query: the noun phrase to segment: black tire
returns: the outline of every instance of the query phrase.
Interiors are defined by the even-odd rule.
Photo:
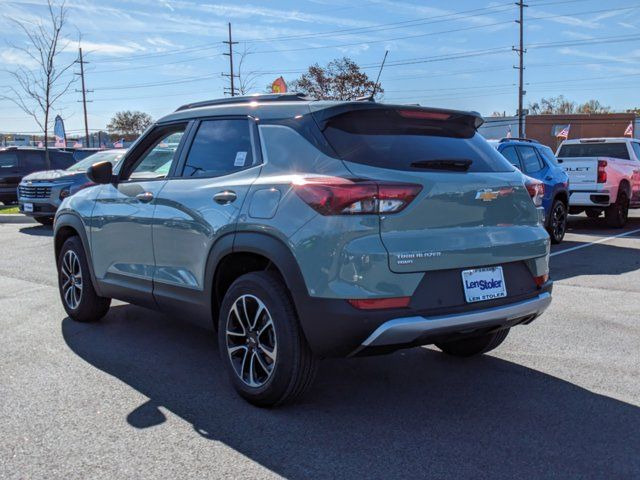
[[[585,210],[585,212],[587,217],[590,218],[594,219],[599,217],[602,213],[602,209],[589,208]]]
[[[79,237],[74,236],[67,239],[62,247],[57,261],[59,290],[63,306],[71,319],[81,322],[92,322],[101,319],[109,310],[111,299],[98,296],[95,291],[92,281],[84,249]],[[78,266],[80,275],[78,280],[78,276],[69,274],[76,271]],[[69,285],[72,276],[75,277],[73,285]],[[80,292],[76,296],[78,282],[80,286]],[[75,288],[74,292],[68,293],[71,287]],[[77,266],[73,259],[77,258]]]
[[[566,203],[559,199],[555,199],[552,205],[550,212],[547,226],[547,230],[550,236],[551,242],[554,244],[560,244],[565,235],[567,226],[567,218],[568,216]]]
[[[497,332],[459,340],[455,340],[442,343],[437,343],[436,346],[446,354],[459,357],[469,357],[486,353],[498,347],[506,338],[510,330],[508,327]]]
[[[605,209],[605,219],[608,226],[614,228],[623,228],[626,224],[628,219],[629,201],[626,191],[620,190],[616,202]]]
[[[277,273],[262,271],[244,274],[234,282],[225,294],[220,311],[218,335],[221,358],[236,391],[251,404],[262,407],[272,407],[295,401],[309,388],[315,376],[317,365],[317,359],[309,347],[300,326],[296,312],[285,285]],[[253,319],[253,325],[243,326],[247,322],[232,312],[235,304],[238,312],[247,311],[244,318]],[[266,327],[271,319],[271,327]],[[260,301],[264,309],[260,310]]]
[[[39,223],[46,226],[49,226],[53,224],[54,218],[52,217],[38,216],[40,217],[34,217],[35,220]]]

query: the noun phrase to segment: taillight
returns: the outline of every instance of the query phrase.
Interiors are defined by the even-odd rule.
[[[541,207],[545,191],[543,182],[537,180],[530,177],[525,177],[525,185],[528,192],[533,202],[536,207]]]
[[[598,161],[597,179],[597,183],[606,183],[607,181],[607,174],[606,169],[607,165],[607,161],[601,160]]]
[[[358,309],[365,310],[386,309],[401,308],[405,308],[409,305],[411,297],[396,297],[392,298],[370,299],[353,299],[348,301],[351,305]]]
[[[326,177],[305,179],[294,184],[294,191],[307,204],[323,215],[351,215],[397,213],[405,208],[418,195],[422,188],[420,185],[355,179],[348,179],[337,177]]]

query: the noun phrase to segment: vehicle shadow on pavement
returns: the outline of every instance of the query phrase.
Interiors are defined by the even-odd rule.
[[[582,234],[595,237],[604,237],[620,235],[626,232],[635,230],[640,228],[640,217],[629,217],[626,225],[623,229],[612,228],[607,225],[603,216],[595,219],[591,219],[585,216],[569,216],[567,227],[567,234]],[[637,233],[629,235],[630,238],[640,238],[640,233]],[[564,240],[560,245],[561,246],[565,244]]]
[[[598,275],[618,275],[640,269],[640,245],[636,248],[629,248],[603,243],[591,245],[584,249],[550,257],[550,275],[552,280],[556,281],[579,276]],[[558,252],[583,245],[589,242],[564,241]]]
[[[19,231],[24,234],[38,236],[53,237],[53,230],[51,226],[36,225],[38,226],[21,227]]]
[[[385,357],[323,361],[314,387],[300,404],[271,410],[254,408],[235,395],[221,368],[214,335],[196,327],[142,308],[127,305],[113,307],[101,324],[78,324],[67,318],[61,323],[64,340],[75,353],[95,367],[121,380],[150,399],[142,405],[133,405],[122,413],[132,427],[140,429],[161,425],[166,419],[158,407],[163,407],[190,423],[199,436],[223,443],[278,474],[288,478],[396,478],[400,477],[473,478],[632,478],[640,472],[638,445],[640,426],[640,408],[582,388],[535,370],[490,356],[467,360],[455,359],[421,347]]]

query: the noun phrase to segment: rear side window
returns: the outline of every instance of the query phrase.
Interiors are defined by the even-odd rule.
[[[526,146],[518,147],[519,152],[522,159],[523,171],[525,173],[534,173],[540,171],[543,167],[542,163],[536,152],[535,148]]]
[[[552,150],[548,147],[546,146],[542,146],[538,151],[542,156],[545,159],[553,165],[559,165],[557,159],[554,154]]]
[[[14,152],[2,152],[0,155],[0,169],[14,169],[17,165],[17,154]]]
[[[509,162],[515,167],[519,169],[521,169],[521,167],[519,159],[516,151],[514,147],[506,147],[501,151],[502,155],[506,157]]]
[[[25,151],[21,153],[21,163],[23,167],[29,172],[40,171],[47,169],[47,164],[45,159],[45,155],[44,151]]]
[[[251,139],[250,125],[248,121],[243,119],[204,120],[199,127],[187,156],[182,177],[214,177],[226,175],[252,166],[254,162]]]
[[[355,111],[342,114],[328,121],[324,133],[327,140],[342,160],[376,167],[400,170],[420,170],[411,164],[453,160],[472,160],[468,172],[508,172],[514,170],[508,161],[480,135],[472,129],[461,129],[454,124],[447,121],[429,120],[418,118],[404,118],[394,109],[382,109],[378,110]]]
[[[563,145],[560,149],[558,156],[566,158],[577,157],[608,157],[628,160],[630,158],[626,143],[586,143],[584,144],[573,144]]]
[[[632,147],[635,153],[637,159],[640,160],[640,143],[634,143],[636,142],[632,143]]]

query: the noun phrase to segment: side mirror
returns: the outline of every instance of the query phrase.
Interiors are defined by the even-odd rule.
[[[111,163],[106,161],[96,163],[90,167],[88,169],[86,173],[88,178],[93,182],[97,184],[110,184],[113,180],[113,167]]]

